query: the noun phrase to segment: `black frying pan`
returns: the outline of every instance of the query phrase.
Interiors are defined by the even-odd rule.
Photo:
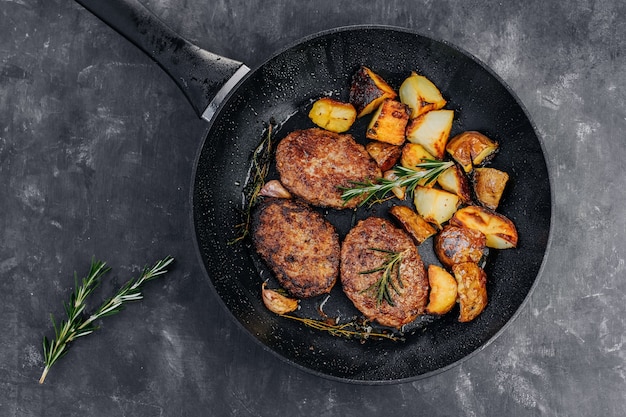
[[[199,253],[215,291],[232,316],[256,341],[291,364],[321,376],[352,382],[375,383],[407,381],[442,371],[467,358],[493,340],[514,317],[526,300],[540,271],[549,240],[551,223],[551,191],[542,145],[523,107],[515,96],[494,73],[468,54],[445,42],[434,40],[404,29],[372,26],[339,28],[307,38],[270,58],[262,65],[250,72],[238,62],[215,56],[187,42],[167,28],[137,1],[76,0],[155,59],[180,86],[198,114],[210,120],[210,127],[197,158],[192,188],[193,219]],[[478,130],[498,141],[502,148],[490,165],[507,171],[511,178],[499,211],[514,221],[520,235],[518,249],[490,252],[487,264],[489,304],[484,312],[472,323],[458,323],[454,313],[438,318],[424,317],[408,329],[405,341],[372,340],[362,343],[333,336],[271,313],[261,304],[260,285],[270,274],[248,242],[229,245],[237,236],[236,225],[241,222],[242,195],[250,167],[250,158],[270,119],[279,122],[277,140],[293,129],[313,126],[305,116],[312,101],[324,94],[346,100],[351,76],[361,64],[369,66],[396,88],[412,70],[427,76],[441,89],[455,115],[452,135],[465,130]],[[371,215],[386,216],[386,206],[356,212],[325,211],[343,238],[353,220]],[[323,308],[327,315],[345,317],[356,313],[337,285]],[[437,262],[427,243],[420,250],[426,263]],[[307,300],[302,314],[310,314],[323,299]],[[361,141],[366,121],[360,120],[351,132]]]

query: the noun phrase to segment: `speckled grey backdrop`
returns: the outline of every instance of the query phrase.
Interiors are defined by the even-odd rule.
[[[194,253],[188,198],[193,159],[207,125],[198,120],[171,80],[135,48],[71,0],[0,0],[0,416],[377,416],[384,415],[481,416],[626,416],[625,290],[626,173],[624,169],[626,117],[626,4],[620,0],[591,0],[506,2],[463,0],[365,2],[334,0],[306,2],[273,1],[145,0],[146,4],[185,37],[206,48],[254,66],[283,46],[316,31],[346,24],[379,23],[410,27],[458,45],[488,64],[519,94],[543,138],[555,197],[553,241],[535,291],[514,323],[493,343],[458,367],[424,380],[392,386],[359,386],[323,380],[291,367],[262,349],[229,320],[211,292]],[[178,258],[174,272],[146,288],[146,299],[104,322],[97,334],[76,342],[68,356],[56,364],[43,387],[37,383],[42,367],[41,336],[50,334],[49,313],[60,316],[76,270],[84,274],[93,255],[106,260],[114,269],[111,279],[118,284],[166,253]]]

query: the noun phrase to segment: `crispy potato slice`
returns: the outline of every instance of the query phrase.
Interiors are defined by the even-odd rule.
[[[323,97],[314,103],[308,115],[312,122],[320,127],[333,132],[340,133],[348,131],[356,119],[356,110],[352,104],[338,101],[328,97]]]
[[[423,114],[417,118],[411,119],[407,126],[406,137],[410,142],[420,144],[431,154],[437,159],[441,159],[445,156],[446,145],[448,141],[453,122],[454,112],[451,110],[440,109],[442,110],[433,110]]]
[[[488,303],[486,284],[487,277],[485,271],[476,264],[471,262],[467,262],[454,265],[452,269],[457,283],[458,298],[460,306],[459,322],[468,322],[474,320],[484,309]]]
[[[428,111],[441,109],[445,106],[446,102],[438,88],[426,77],[413,72],[410,76],[404,80],[399,89],[400,100],[411,108],[411,118],[415,118]]]
[[[428,222],[435,224],[440,228],[441,224],[449,220],[457,210],[460,203],[459,197],[455,194],[440,189],[417,186],[415,190],[414,201],[417,212]]]
[[[448,313],[456,304],[458,292],[457,288],[458,286],[456,279],[443,268],[437,265],[432,264],[428,266],[428,275],[430,288],[429,299],[426,309],[427,313],[437,315],[442,315]]]
[[[357,111],[357,117],[361,117],[377,109],[380,104],[387,98],[396,98],[397,94],[384,79],[363,65],[354,75],[351,84],[349,96],[349,102],[354,105]]]
[[[406,126],[409,120],[410,110],[407,105],[392,99],[385,99],[375,112],[366,131],[366,137],[370,139],[376,140],[394,145],[402,145],[406,140],[405,134]]]
[[[366,144],[366,150],[375,161],[383,172],[390,170],[397,163],[401,156],[402,148],[398,146],[387,143],[376,141],[371,141]]]
[[[436,233],[436,229],[413,210],[409,207],[400,205],[391,207],[389,211],[393,215],[412,238],[416,241],[418,245],[422,243],[427,239]]]
[[[456,162],[460,164],[466,173],[472,171],[473,167],[485,162],[489,157],[494,155],[498,148],[498,143],[492,140],[480,132],[474,131],[467,131],[457,135],[451,139],[446,146],[446,150]]]
[[[509,179],[509,175],[507,173],[494,168],[483,167],[474,169],[473,178],[473,186],[476,197],[481,204],[490,209],[495,210],[498,206],[507,183]]]
[[[437,182],[442,189],[454,193],[459,196],[463,203],[468,203],[471,199],[470,187],[467,177],[461,168],[456,164],[449,168],[437,177]]]
[[[480,231],[486,236],[486,246],[490,248],[501,249],[513,248],[517,246],[518,238],[518,232],[513,222],[503,215],[481,206],[468,206],[456,211],[450,220],[451,225],[461,226]]]

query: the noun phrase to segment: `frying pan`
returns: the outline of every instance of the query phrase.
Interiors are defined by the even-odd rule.
[[[209,121],[209,129],[199,149],[191,187],[194,233],[200,260],[221,303],[255,341],[290,364],[323,377],[350,382],[371,384],[403,382],[429,376],[449,368],[478,352],[501,333],[520,310],[535,285],[550,239],[552,208],[551,189],[542,144],[522,104],[497,75],[471,55],[450,44],[401,28],[377,26],[343,27],[310,36],[270,57],[266,62],[250,71],[242,63],[206,52],[175,33],[136,0],[76,0],[148,54],[174,79],[198,114]],[[404,341],[368,340],[364,343],[334,336],[272,313],[263,306],[260,294],[261,283],[272,276],[248,241],[232,244],[239,234],[236,226],[242,222],[243,196],[251,165],[251,156],[271,120],[277,121],[276,140],[293,130],[312,126],[306,115],[311,102],[324,95],[346,101],[351,77],[362,64],[371,68],[396,88],[412,70],[424,75],[436,84],[448,100],[447,107],[456,111],[451,135],[467,130],[478,130],[500,143],[500,151],[490,165],[508,172],[511,180],[498,211],[513,220],[519,231],[518,248],[491,252],[486,262],[489,302],[487,308],[472,323],[459,323],[454,312],[441,317],[422,317],[405,330]],[[337,284],[327,299],[306,300],[300,315],[314,314],[323,302],[325,314],[342,320],[358,314]],[[341,239],[356,220],[372,215],[387,216],[385,205],[351,211],[329,210],[322,212],[336,225]],[[419,248],[426,263],[438,262],[427,244]],[[366,121],[358,120],[351,132],[362,142]]]

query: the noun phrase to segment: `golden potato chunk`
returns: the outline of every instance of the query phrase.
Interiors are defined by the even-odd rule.
[[[445,106],[446,102],[438,88],[426,77],[413,72],[401,85],[399,89],[400,100],[411,108],[411,118],[417,117],[429,111],[441,109]]]
[[[402,148],[402,152],[400,160],[400,164],[404,167],[413,169],[419,171],[426,170],[416,166],[422,163],[426,160],[433,160],[435,159],[422,145],[408,142]],[[419,185],[426,186],[426,185],[427,179],[423,179],[418,182]],[[435,183],[431,181],[427,186],[432,187]]]
[[[450,268],[456,263],[471,262],[478,263],[483,256],[486,244],[486,237],[480,232],[476,230],[458,226],[447,224],[443,228],[436,236],[434,240],[434,247],[437,257],[445,267]]]
[[[406,140],[405,134],[406,126],[409,120],[410,110],[406,105],[398,101],[390,99],[385,99],[375,112],[369,125],[366,131],[366,137],[370,139],[376,140],[394,145],[402,145]]]
[[[498,206],[507,183],[509,179],[509,175],[507,173],[494,168],[482,167],[484,168],[475,168],[473,176],[473,186],[476,197],[481,204],[490,209],[495,210]]]
[[[447,313],[456,305],[458,291],[457,289],[458,285],[455,278],[443,268],[437,265],[431,264],[428,268],[428,276],[430,288],[429,299],[426,309],[427,313],[437,315],[442,315]]]
[[[442,173],[437,178],[437,182],[442,189],[454,193],[459,196],[463,203],[467,203],[471,200],[471,196],[469,182],[466,175],[458,165],[454,165]]]
[[[461,165],[466,173],[472,171],[473,167],[478,165],[484,162],[498,150],[498,143],[492,140],[480,132],[474,131],[467,131],[453,137],[446,146],[446,150],[455,161]]]
[[[454,115],[454,111],[441,109],[442,110],[433,110],[423,114],[416,118],[410,120],[407,126],[406,133],[406,137],[410,142],[420,144],[431,154],[437,159],[441,159],[444,157],[447,144],[452,126]]]
[[[398,146],[387,143],[376,141],[372,141],[366,144],[366,150],[375,161],[383,172],[391,169],[399,160],[402,152],[402,148]]]
[[[428,222],[435,224],[439,227],[453,216],[457,209],[460,203],[460,199],[457,195],[440,189],[417,186],[414,195],[414,201],[417,212]]]
[[[483,311],[487,304],[486,274],[483,269],[476,264],[471,262],[467,262],[453,265],[453,273],[457,282],[458,299],[460,306],[459,322],[468,322],[473,320]]]
[[[490,248],[501,249],[506,249],[516,247],[518,240],[518,232],[513,222],[503,215],[481,206],[468,206],[456,211],[450,221],[450,225],[460,226],[480,231],[486,236],[486,246]]]
[[[413,210],[410,207],[397,205],[390,208],[390,214],[394,216],[402,226],[407,233],[416,241],[418,245],[422,243],[427,239],[436,233],[436,229]]]
[[[349,96],[349,102],[354,105],[357,111],[357,117],[361,117],[377,109],[380,104],[387,98],[393,99],[397,97],[397,93],[388,85],[386,81],[367,67],[363,66],[354,74],[351,84]]]
[[[316,101],[313,105],[308,115],[312,122],[320,127],[333,132],[340,133],[348,131],[356,119],[356,110],[352,104],[338,101],[328,97],[324,97]]]

